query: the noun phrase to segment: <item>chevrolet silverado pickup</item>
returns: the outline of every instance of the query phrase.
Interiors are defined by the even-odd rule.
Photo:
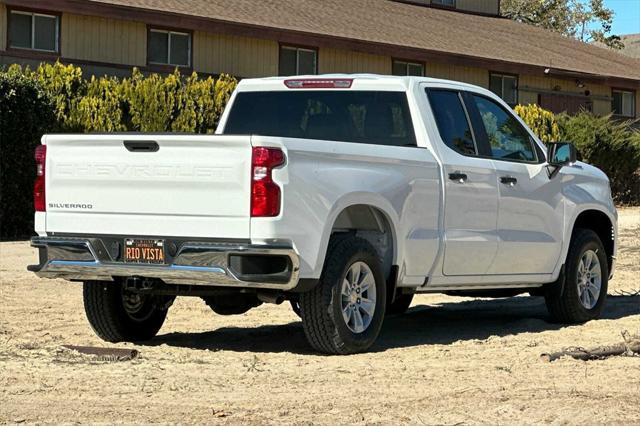
[[[569,142],[544,145],[504,101],[486,89],[462,83],[427,78],[366,75],[330,75],[242,80],[236,89],[214,135],[120,134],[45,135],[36,151],[37,175],[34,191],[36,237],[31,244],[39,249],[39,263],[28,268],[41,277],[82,282],[85,313],[97,336],[109,342],[147,340],[157,335],[176,296],[201,297],[217,315],[241,314],[261,304],[289,301],[302,320],[307,341],[316,351],[339,354],[367,351],[376,340],[386,314],[401,314],[407,310],[415,293],[435,292],[474,297],[507,297],[525,293],[545,298],[551,320],[577,324],[600,316],[615,263],[617,216],[605,173],[576,159],[576,150]]]

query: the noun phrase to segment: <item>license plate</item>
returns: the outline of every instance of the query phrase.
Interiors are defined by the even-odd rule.
[[[164,240],[146,239],[125,239],[124,261],[128,263],[155,264],[165,264]]]

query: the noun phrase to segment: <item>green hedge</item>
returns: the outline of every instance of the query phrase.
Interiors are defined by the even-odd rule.
[[[161,132],[213,133],[225,106],[237,83],[233,77],[222,75],[216,79],[211,77],[201,78],[195,73],[184,77],[177,71],[167,76],[153,74],[146,76],[134,68],[131,78],[108,77],[85,79],[79,66],[56,64],[41,64],[35,71],[15,65],[0,71],[0,163],[1,181],[0,239],[22,238],[33,233],[32,187],[35,174],[34,150],[44,133],[56,131],[73,133],[126,131]]]
[[[608,116],[600,117],[588,112],[582,112],[574,116],[564,114],[557,117],[562,140],[573,142],[584,161],[601,169],[610,177],[613,196],[618,204],[640,204],[640,131],[633,127],[634,121],[621,121],[613,120]]]
[[[216,79],[212,77],[201,78],[195,73],[184,77],[178,70],[166,77],[156,74],[144,75],[135,67],[130,78],[107,77],[84,79],[79,66],[56,64],[42,64],[35,70],[12,65],[8,72],[22,75],[39,83],[53,100],[57,119],[62,130],[68,132],[100,132],[123,131],[212,133],[229,98],[237,84],[236,79],[227,75],[222,75]]]

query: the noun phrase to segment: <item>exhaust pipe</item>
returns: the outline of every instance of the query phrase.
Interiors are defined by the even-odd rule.
[[[269,303],[278,305],[282,304],[285,300],[285,298],[284,294],[280,293],[276,293],[258,292],[257,297],[261,302],[265,303]]]

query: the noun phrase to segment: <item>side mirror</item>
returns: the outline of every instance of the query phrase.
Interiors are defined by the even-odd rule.
[[[561,167],[573,164],[577,161],[577,152],[575,147],[572,143],[566,142],[560,142],[556,143],[552,143],[548,145],[548,161],[551,166]]]

